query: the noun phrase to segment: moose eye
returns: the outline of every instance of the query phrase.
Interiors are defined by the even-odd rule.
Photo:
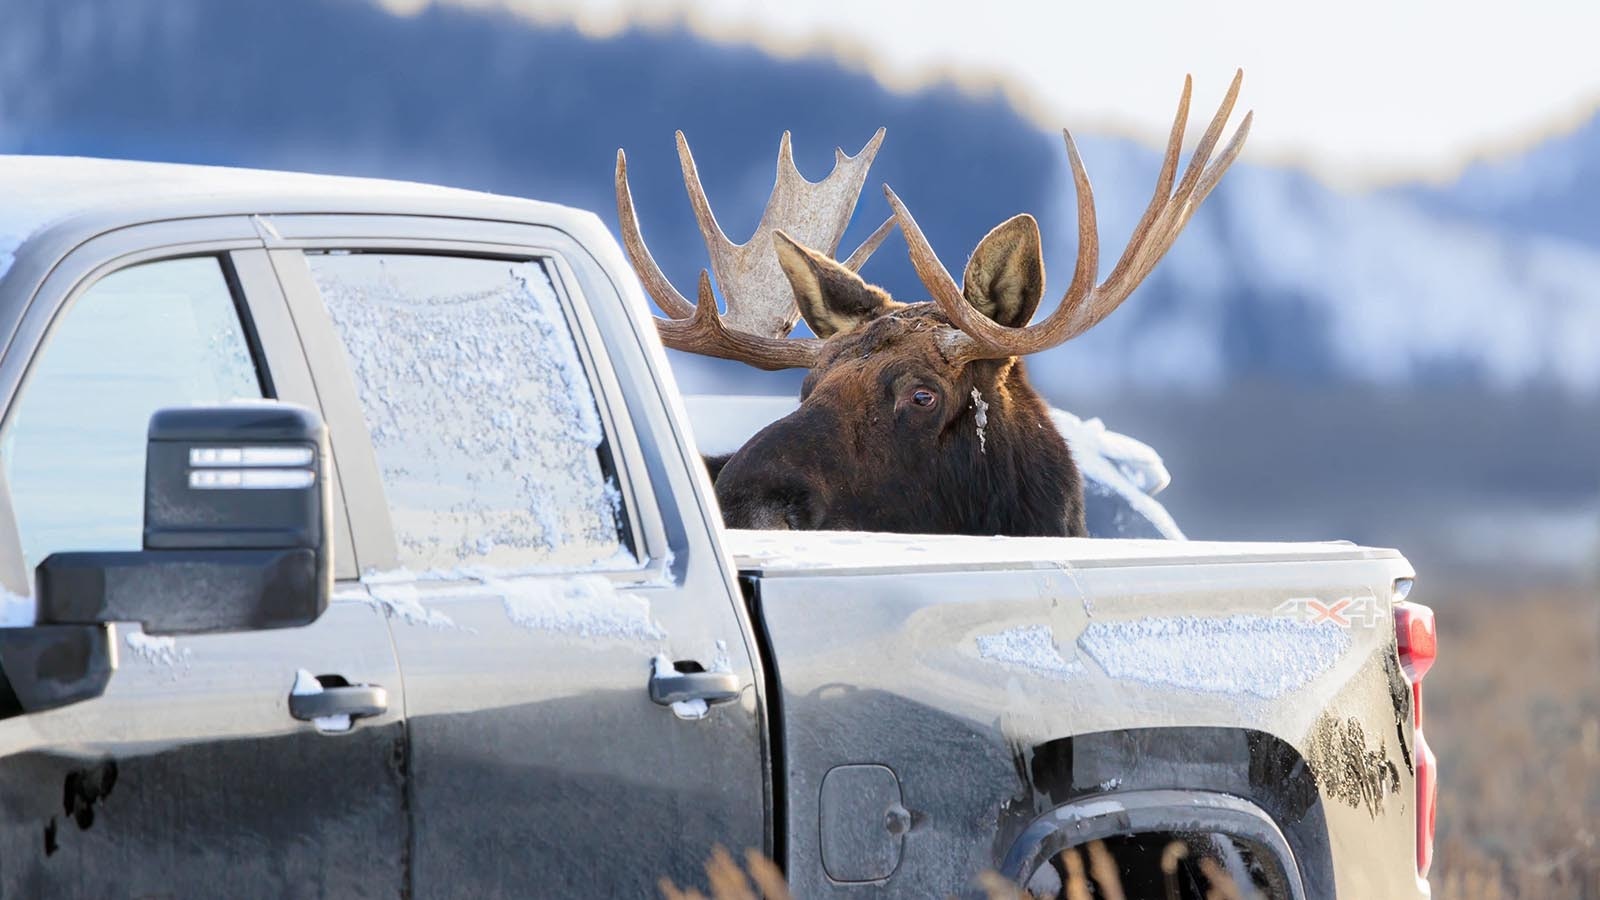
[[[936,405],[938,396],[931,391],[925,388],[915,390],[911,395],[912,402],[919,407],[930,408]]]

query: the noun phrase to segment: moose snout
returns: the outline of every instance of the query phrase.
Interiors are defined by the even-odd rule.
[[[813,402],[762,429],[728,460],[716,477],[715,490],[725,523],[730,528],[774,530],[816,530],[826,527],[834,489],[830,474],[840,468],[839,417],[827,406]]]
[[[804,482],[791,479],[774,480],[728,477],[726,472],[718,480],[716,491],[725,524],[728,528],[774,530],[813,530],[821,527],[825,506],[817,492]]]

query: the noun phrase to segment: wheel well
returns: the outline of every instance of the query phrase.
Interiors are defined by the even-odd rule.
[[[1039,897],[1071,896],[1064,886],[1070,881],[1099,885],[1096,895],[1104,896],[1113,884],[1124,896],[1202,898],[1223,884],[1241,891],[1227,896],[1260,896],[1301,900],[1307,897],[1293,853],[1282,833],[1262,809],[1238,797],[1199,791],[1163,790],[1112,793],[1058,807],[1035,819],[1014,844],[999,873]]]
[[[1070,847],[1087,848],[1091,842],[1118,838],[1117,847],[1147,869],[1175,841],[1195,852],[1195,865],[1204,852],[1216,857],[1223,840],[1245,857],[1273,859],[1288,881],[1301,886],[1283,897],[1333,897],[1333,871],[1323,804],[1315,775],[1293,746],[1269,733],[1245,729],[1186,727],[1091,733],[1053,740],[1015,751],[1019,771],[1032,788],[1034,813],[1024,823],[1019,816],[1002,826],[998,857],[1004,860],[1001,873],[1021,884],[1046,860]],[[1037,858],[1024,867],[1028,853]]]

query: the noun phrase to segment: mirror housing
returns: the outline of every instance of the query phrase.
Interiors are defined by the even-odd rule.
[[[150,420],[146,466],[143,547],[141,551],[55,553],[35,570],[38,625],[83,625],[125,621],[139,622],[149,634],[192,634],[304,626],[321,617],[331,593],[331,492],[327,477],[328,440],[325,426],[316,412],[291,404],[269,401],[159,410]]]
[[[109,625],[0,628],[0,663],[4,674],[0,679],[0,719],[62,707],[100,697],[105,691],[118,661]]]
[[[0,720],[66,706],[103,695],[118,661],[110,625],[58,626],[34,626],[35,604],[25,589],[27,575],[4,469],[0,466],[0,601],[4,601],[4,626],[0,628]]]

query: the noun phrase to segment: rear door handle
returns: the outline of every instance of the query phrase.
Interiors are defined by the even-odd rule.
[[[294,718],[307,721],[335,716],[348,716],[352,719],[382,715],[387,709],[387,692],[383,687],[375,685],[352,685],[348,686],[324,687],[320,692],[291,694],[289,698],[289,711]]]
[[[689,672],[663,671],[658,667],[652,674],[649,683],[650,700],[661,705],[669,705],[683,701],[702,700],[710,704],[729,701],[737,698],[741,692],[740,680],[735,672]]]

